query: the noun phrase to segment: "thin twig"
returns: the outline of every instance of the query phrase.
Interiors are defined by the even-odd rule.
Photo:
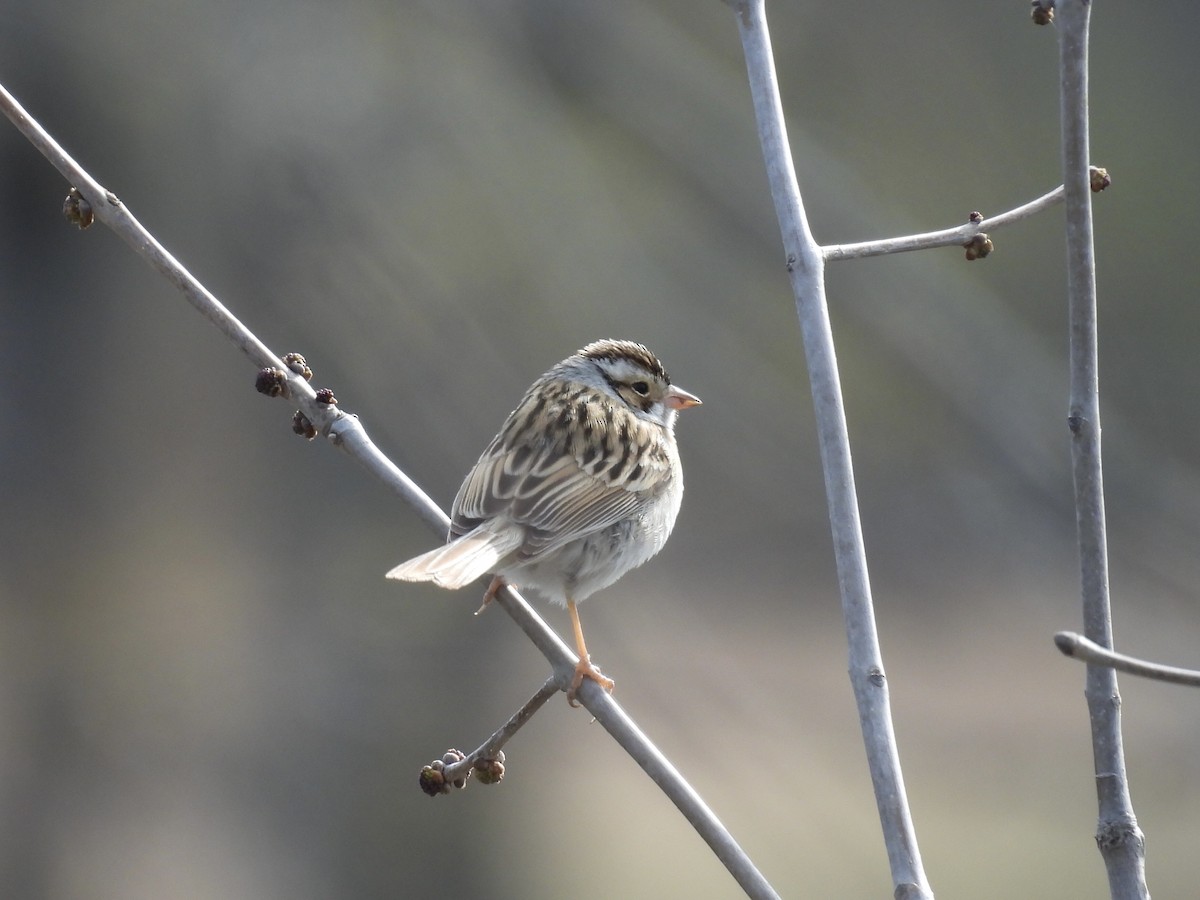
[[[1063,181],[1066,197],[1067,275],[1070,346],[1070,394],[1068,415],[1080,561],[1084,633],[1093,642],[1110,649],[1113,645],[1105,519],[1098,379],[1098,350],[1095,267],[1089,167],[1088,87],[1088,34],[1091,0],[1061,0],[1056,5],[1060,52],[1060,99],[1062,123]],[[1134,814],[1125,767],[1116,671],[1106,666],[1088,665],[1086,672],[1085,691],[1091,727],[1099,812],[1096,838],[1106,867],[1112,896],[1124,900],[1149,897],[1144,870],[1144,838]]]
[[[1054,641],[1059,650],[1066,656],[1094,665],[1105,666],[1137,676],[1160,681],[1195,687],[1200,687],[1200,671],[1151,662],[1110,650],[1076,633],[1063,631],[1055,634]]]
[[[443,774],[446,781],[451,782],[466,775],[477,760],[492,758],[515,735],[552,696],[561,690],[557,676],[551,676],[542,686],[513,716],[474,751],[461,760],[445,767]]]
[[[952,228],[920,234],[863,242],[822,246],[821,251],[826,261],[854,259],[902,252],[950,246],[960,246],[977,234],[988,234],[1006,226],[1031,217],[1064,201],[1064,189],[1061,185],[1052,191],[1021,206],[1005,212]]]
[[[849,652],[849,672],[858,707],[864,742],[895,888],[894,895],[910,898],[931,898],[910,813],[892,723],[888,690],[876,628],[855,486],[847,425],[825,293],[823,256],[812,235],[804,211],[784,121],[763,0],[730,0],[738,19],[756,118],[800,323],[815,411]]]
[[[279,368],[287,379],[287,392],[320,431],[398,493],[439,536],[445,538],[449,518],[419,487],[377,449],[356,417],[343,413],[335,406],[315,402],[315,393],[302,377],[293,373],[182,266],[128,211],[113,193],[106,190],[78,165],[16,101],[0,84],[0,109],[93,206],[96,218],[117,232],[139,255],[184,293],[185,297],[250,357],[257,366]],[[586,679],[577,698],[662,790],[672,800],[750,897],[777,898],[777,894],[703,800],[606,692],[594,682]],[[495,598],[550,662],[560,689],[567,689],[578,659],[511,585],[504,588]]]

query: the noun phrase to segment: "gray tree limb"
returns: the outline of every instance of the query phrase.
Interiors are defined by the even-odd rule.
[[[855,697],[880,819],[897,898],[929,898],[933,896],[925,874],[905,790],[891,714],[888,687],[877,634],[842,392],[825,294],[823,253],[811,233],[802,201],[787,135],[763,0],[729,0],[737,16],[767,174],[781,232],[787,268],[794,294],[811,384],[849,652],[849,673]]]
[[[1076,633],[1063,631],[1054,636],[1055,644],[1064,655],[1094,665],[1105,666],[1137,676],[1160,681],[1194,687],[1200,687],[1200,670],[1183,668],[1147,661],[1108,649]]]
[[[1098,353],[1095,266],[1089,168],[1088,79],[1088,34],[1091,0],[1061,0],[1055,5],[1060,51],[1060,94],[1066,222],[1070,357],[1069,427],[1079,549],[1084,635],[1106,649],[1113,647],[1105,518],[1098,381]],[[1149,898],[1144,869],[1144,837],[1134,815],[1124,760],[1119,694],[1115,670],[1108,666],[1087,665],[1085,691],[1091,725],[1099,816],[1096,839],[1107,869],[1111,896],[1120,900]]]

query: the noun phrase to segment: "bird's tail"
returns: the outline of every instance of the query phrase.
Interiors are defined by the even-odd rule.
[[[390,579],[413,581],[431,581],[443,588],[458,589],[497,569],[500,561],[520,547],[524,538],[523,529],[501,519],[493,519],[442,547],[425,553],[395,567],[385,575]]]

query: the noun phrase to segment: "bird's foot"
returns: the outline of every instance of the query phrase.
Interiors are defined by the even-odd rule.
[[[481,605],[474,615],[478,616],[485,611],[501,589],[507,585],[505,581],[501,576],[497,575],[492,578],[485,592]]]
[[[581,686],[585,678],[591,679],[607,692],[612,693],[616,683],[602,674],[599,669],[592,664],[589,657],[585,655],[581,657],[575,668],[573,679],[567,693],[567,699],[570,706],[575,707],[581,706],[576,701],[576,693]]]

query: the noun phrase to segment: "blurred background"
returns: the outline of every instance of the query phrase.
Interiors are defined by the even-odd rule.
[[[394,460],[443,504],[533,377],[586,342],[606,336],[643,340],[705,405],[678,424],[689,489],[675,535],[662,556],[582,607],[590,647],[632,715],[689,778],[783,896],[882,897],[891,888],[852,698],[804,361],[731,10],[716,0],[317,2],[0,3],[0,81],[275,352],[299,351]],[[291,407],[253,392],[254,367],[109,231],[68,228],[59,211],[68,185],[6,122],[0,128],[0,412],[0,895],[19,898],[739,897],[737,886],[668,802],[585,714],[556,697],[509,746],[505,783],[430,800],[416,789],[418,769],[449,746],[474,748],[543,682],[546,663],[502,612],[472,618],[478,595],[384,582],[386,569],[438,542],[407,508],[333,447],[291,435]],[[997,233],[992,257],[969,265],[958,248],[829,266],[829,289],[884,653],[913,813],[933,888],[947,897],[1104,896],[1082,666],[1058,655],[1050,636],[1080,624],[1069,457],[1062,209]],[[1092,156],[1115,180],[1096,200],[1106,477],[1116,635],[1121,650],[1181,665],[1200,665],[1197,278],[1187,216],[1195,205],[1199,7],[1176,0],[1154,8],[1098,4],[1092,39]],[[800,183],[818,240],[839,243],[946,227],[1021,204],[1059,184],[1056,33],[1029,24],[1028,3],[769,4]],[[1149,884],[1161,896],[1194,895],[1200,824],[1200,693],[1123,678],[1125,733],[1135,807],[1147,836]],[[565,612],[539,604],[550,625],[569,634]]]

